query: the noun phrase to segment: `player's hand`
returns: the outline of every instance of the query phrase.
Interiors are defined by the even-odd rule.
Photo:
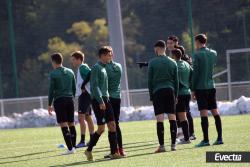
[[[192,101],[196,101],[196,99],[195,92],[193,92],[192,91],[191,96]]]
[[[51,117],[52,116],[53,108],[52,106],[48,106],[48,113]]]
[[[100,110],[105,111],[106,109],[106,105],[103,103],[99,105],[100,109]]]
[[[178,98],[176,98],[175,103],[176,105],[178,102]]]

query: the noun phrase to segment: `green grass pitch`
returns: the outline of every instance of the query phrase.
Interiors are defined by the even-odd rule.
[[[212,146],[201,148],[194,148],[194,145],[198,143],[201,140],[202,136],[199,118],[194,119],[196,135],[198,139],[191,144],[187,145],[177,145],[177,152],[170,152],[170,142],[169,125],[167,119],[165,122],[165,144],[168,152],[157,154],[153,153],[158,144],[157,141],[155,121],[145,121],[121,123],[121,127],[123,132],[124,147],[129,157],[117,160],[104,160],[103,157],[106,153],[109,153],[109,149],[107,137],[107,132],[101,137],[97,145],[94,149],[93,153],[96,160],[95,162],[87,162],[86,159],[83,155],[85,149],[78,149],[76,154],[72,155],[60,155],[66,150],[57,148],[58,144],[64,143],[59,127],[39,128],[18,129],[8,130],[0,130],[0,167],[17,167],[21,166],[26,167],[54,167],[69,166],[73,167],[80,166],[107,167],[136,167],[140,166],[145,167],[158,167],[177,166],[184,167],[188,166],[192,167],[197,166],[250,166],[250,164],[227,164],[205,163],[205,155],[206,151],[250,151],[250,115],[242,115],[238,116],[226,116],[222,117],[223,127],[224,145],[218,146]],[[210,142],[212,143],[216,138],[216,131],[213,118],[209,118],[210,127],[209,125]],[[79,126],[76,127],[79,133]]]

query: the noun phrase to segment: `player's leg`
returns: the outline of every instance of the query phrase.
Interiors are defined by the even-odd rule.
[[[67,150],[66,154],[71,152],[69,151],[73,151],[73,147],[71,139],[71,135],[69,130],[67,120],[68,122],[67,115],[67,111],[64,109],[66,109],[65,102],[66,102],[65,98],[62,97],[57,99],[54,102],[54,107],[58,124],[60,125],[64,140],[66,145],[68,149],[68,152]]]
[[[171,150],[174,151],[176,150],[176,144],[177,130],[176,113],[176,98],[174,92],[174,90],[170,88],[165,90],[165,97],[164,95],[165,102],[164,109],[165,111],[168,115],[169,122],[170,126],[171,142]]]
[[[90,138],[90,140],[93,136],[94,132],[94,123],[91,115],[87,114],[86,113],[85,119],[88,125],[89,132]]]
[[[86,108],[86,104],[85,104],[86,102],[84,93],[83,93],[79,96],[78,101],[78,118],[80,126],[81,137],[80,141],[77,145],[76,147],[79,148],[84,147],[86,146],[85,141],[86,127],[85,116],[86,110],[85,112]]]
[[[196,89],[195,94],[197,100],[198,108],[199,112],[200,110],[201,124],[203,135],[203,140],[198,144],[195,146],[198,147],[208,146],[210,145],[209,141],[208,130],[209,125],[208,118],[208,91],[206,90],[197,90]]]
[[[190,140],[196,140],[196,137],[194,131],[194,127],[193,118],[191,113],[189,109],[186,113],[187,119],[188,119],[189,127]]]
[[[164,114],[157,114],[156,117],[156,122],[157,120],[156,126],[157,130],[157,134],[159,145],[160,146],[156,149],[155,153],[165,152],[166,150],[165,151],[164,140]]]
[[[90,138],[90,140],[93,136],[94,132],[94,125],[92,117],[91,102],[91,97],[90,95],[86,90],[85,94],[85,98],[84,100],[85,104],[83,109],[84,109],[85,112],[86,110],[85,115],[85,119],[88,125],[89,132]]]
[[[78,118],[80,126],[81,137],[80,141],[77,145],[76,148],[86,147],[84,146],[86,146],[85,141],[86,127],[85,118],[85,114],[78,112]]]
[[[75,125],[74,120],[74,102],[72,98],[66,98],[68,100],[65,103],[66,107],[65,105],[65,109],[67,110],[67,120],[70,133],[71,138],[71,142],[74,149],[76,146],[76,137],[77,137]]]
[[[164,102],[165,104],[164,96],[163,98],[164,93],[161,88],[161,90],[159,90],[153,94],[153,104],[156,120],[156,124],[157,134],[159,145],[156,150],[155,153],[165,152],[164,139],[164,112],[165,114],[164,107]]]
[[[176,112],[180,120],[180,122],[184,136],[184,139],[181,139],[179,143],[177,144],[187,144],[191,143],[190,140],[189,128],[189,124],[186,114],[188,109],[189,109],[190,95],[179,95],[178,98],[178,102],[176,106]]]
[[[168,117],[170,126],[171,142],[171,151],[175,151],[176,149],[176,140],[177,130],[176,115],[174,114],[168,114]]]
[[[112,159],[116,159],[121,157],[118,151],[117,144],[118,144],[117,142],[117,138],[116,127],[114,113],[113,109],[110,102],[107,100],[105,104],[106,104],[105,120],[106,120],[108,128],[108,138],[110,146],[110,154],[111,152],[110,157]]]
[[[88,161],[93,161],[93,157],[92,152],[93,148],[97,143],[100,137],[104,131],[105,129],[105,115],[103,111],[99,109],[99,104],[96,100],[92,100],[92,105],[93,109],[97,122],[97,127],[98,125],[97,129],[90,140],[87,150],[86,149],[85,154],[86,156]]]
[[[222,133],[222,125],[221,118],[219,112],[217,108],[216,93],[216,89],[213,89],[209,90],[209,98],[208,103],[209,111],[210,109],[215,120],[215,123],[218,136],[216,142],[215,140],[214,145],[216,145],[223,144]]]
[[[105,130],[105,124],[100,124],[102,125],[98,125],[97,128],[96,132],[95,132],[90,140],[89,145],[88,143],[88,147],[87,149],[84,153],[86,156],[88,161],[92,161],[94,160],[93,157],[92,152],[93,148],[97,143],[100,137]]]
[[[123,149],[122,134],[120,127],[119,121],[120,113],[121,103],[121,99],[115,98],[110,98],[110,102],[112,106],[114,113],[115,120],[116,126],[117,140],[118,146],[118,150],[121,156],[126,156],[126,154],[124,150]]]
[[[177,113],[176,114],[177,128],[177,136],[178,140],[182,139],[183,137],[183,130],[181,126],[181,122]]]
[[[190,141],[191,140],[196,140],[196,137],[194,133],[194,126],[193,119],[192,115],[190,111],[190,107],[191,95],[187,95],[186,98],[185,107],[186,105],[186,114],[189,126]]]
[[[182,139],[179,144],[187,144],[191,143],[189,137],[190,137],[189,130],[189,124],[186,116],[186,112],[178,112],[178,116],[180,120],[180,122],[184,136],[184,140]]]

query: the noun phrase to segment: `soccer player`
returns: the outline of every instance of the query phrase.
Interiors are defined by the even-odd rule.
[[[196,140],[196,135],[195,137],[194,128],[193,119],[192,115],[190,111],[190,107],[188,106],[186,113],[187,119],[188,119],[189,127],[190,140]],[[185,54],[185,48],[182,46],[179,45],[174,47],[177,49],[181,49],[180,50],[182,54],[181,60],[183,60],[187,62],[191,67],[192,63],[192,60],[190,56],[189,58],[189,56]],[[177,118],[177,122],[178,127],[180,127],[180,123],[179,122]],[[177,136],[178,138],[178,134],[177,132]],[[178,116],[177,117],[178,119]],[[179,126],[178,124],[179,123]]]
[[[184,135],[184,139],[181,139],[179,143],[178,141],[178,144],[187,144],[191,143],[189,137],[190,139],[189,129],[189,125],[186,114],[189,109],[189,104],[191,97],[190,85],[191,81],[191,77],[192,69],[190,65],[186,62],[182,60],[181,61],[182,54],[181,50],[177,49],[173,50],[172,51],[172,55],[176,62],[178,67],[179,85],[178,99],[176,107],[176,111],[177,115],[178,116],[180,121],[180,125],[182,129]]]
[[[87,121],[90,137],[90,138],[93,136],[94,132],[94,124],[91,115],[91,101],[89,83],[88,85],[90,78],[90,74],[91,70],[88,65],[84,63],[84,55],[81,51],[77,51],[73,53],[72,52],[71,58],[72,56],[72,63],[74,67],[78,68],[77,73],[76,93],[76,96],[79,97],[78,100],[78,117],[80,125],[81,137],[80,143],[76,145],[76,148],[86,147],[85,139],[86,127],[85,119]]]
[[[200,112],[201,119],[201,123],[203,134],[203,139],[196,147],[208,146],[211,144],[209,143],[208,128],[209,124],[208,119],[208,110],[211,110],[212,115],[214,116],[216,128],[218,135],[217,140],[213,144],[216,145],[223,144],[222,135],[222,124],[219,112],[217,108],[216,97],[216,91],[214,81],[212,76],[213,76],[214,67],[216,63],[217,55],[216,51],[213,50],[206,47],[207,39],[206,34],[199,34],[195,36],[195,46],[197,51],[193,57],[193,64],[192,87],[192,98],[197,100],[198,108]]]
[[[63,59],[62,55],[59,53],[55,53],[51,55],[51,57],[52,65],[54,69],[50,74],[50,83],[48,99],[48,111],[49,115],[52,115],[53,108],[52,106],[52,102],[53,104],[56,115],[57,121],[61,128],[64,138],[66,144],[68,149],[66,153],[63,154],[71,154],[75,153],[76,135],[76,131],[74,123],[74,106],[73,97],[75,96],[76,88],[75,82],[75,78],[74,74],[72,70],[62,66]]]
[[[109,48],[112,54],[111,58],[110,56],[110,61],[105,67],[107,72],[108,78],[108,90],[110,97],[110,102],[112,106],[114,112],[116,127],[117,137],[118,147],[118,151],[121,156],[126,156],[126,154],[123,149],[122,139],[122,135],[121,130],[119,125],[119,121],[121,104],[121,80],[122,68],[121,64],[118,63],[113,61],[113,51],[111,47],[109,45],[108,49]]]
[[[175,46],[178,46],[178,37],[174,35],[172,35],[168,37],[167,42],[167,48],[169,52],[169,55],[172,59],[172,55],[171,51],[175,49]]]
[[[110,49],[103,47],[99,49],[99,60],[93,67],[91,73],[90,81],[91,87],[92,105],[97,122],[98,127],[96,132],[94,134],[90,141],[87,149],[85,152],[88,161],[93,161],[92,149],[97,143],[99,139],[99,138],[104,131],[105,129],[105,124],[107,124],[108,128],[108,137],[110,145],[111,154],[109,158],[114,159],[120,158],[120,156],[117,152],[117,139],[116,128],[113,109],[109,100],[108,85],[108,78],[107,73],[105,68],[106,64],[110,61],[112,54],[110,50]]]
[[[150,60],[148,70],[148,86],[149,90],[150,98],[153,102],[154,110],[157,122],[157,133],[159,144],[160,145],[155,152],[156,153],[165,152],[164,139],[164,112],[168,115],[170,125],[171,141],[171,150],[174,151],[176,150],[176,136],[177,130],[176,117],[175,112],[176,98],[178,94],[178,83],[179,85],[178,76],[178,68],[176,62],[172,59],[166,56],[166,43],[162,40],[158,40],[154,46],[155,54],[156,52],[156,57]]]

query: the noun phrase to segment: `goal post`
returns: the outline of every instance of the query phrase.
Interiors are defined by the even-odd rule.
[[[227,64],[226,62],[227,66],[227,74],[228,90],[228,96],[230,101],[234,100],[233,99],[232,94],[232,84],[236,84],[239,83],[237,84],[244,83],[250,83],[249,81],[245,81],[237,82],[232,83],[231,65],[231,56],[236,54],[237,53],[245,53],[250,52],[250,48],[242,48],[240,49],[231,49],[226,51],[226,58]]]

